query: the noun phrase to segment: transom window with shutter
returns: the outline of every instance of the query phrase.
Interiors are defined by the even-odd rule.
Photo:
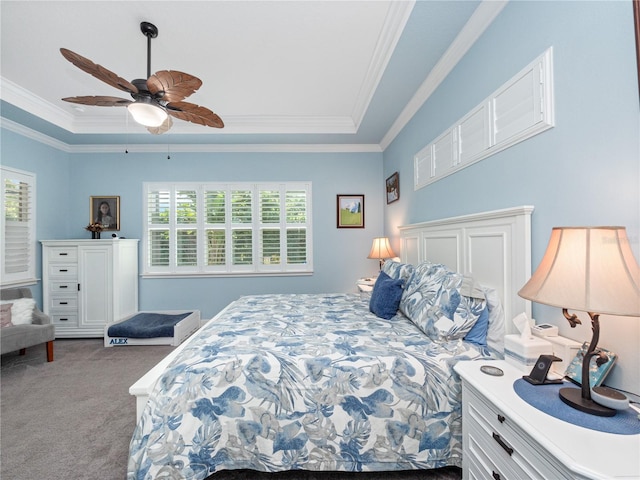
[[[311,183],[210,183],[144,183],[144,204],[145,230],[143,242],[144,274],[149,276],[184,275],[300,274],[313,272],[311,234]]]
[[[0,228],[2,232],[2,245],[0,249],[0,266],[2,286],[15,286],[32,284],[36,283],[35,266],[35,195],[36,179],[35,174],[6,167],[0,168],[2,188],[1,205],[2,215]]]

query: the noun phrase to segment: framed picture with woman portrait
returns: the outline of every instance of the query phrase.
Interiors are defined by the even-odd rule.
[[[90,223],[96,223],[101,224],[103,230],[109,230],[120,231],[120,196],[90,196]]]

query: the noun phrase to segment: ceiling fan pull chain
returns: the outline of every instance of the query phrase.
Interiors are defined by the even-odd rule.
[[[128,145],[129,125],[129,116],[127,111],[125,111],[125,141],[126,139],[125,148],[125,154],[128,154]]]

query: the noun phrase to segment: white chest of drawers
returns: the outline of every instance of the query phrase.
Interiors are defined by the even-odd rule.
[[[618,435],[596,431],[570,424],[546,414],[529,405],[516,394],[513,388],[514,381],[522,377],[523,373],[504,361],[459,362],[454,368],[463,381],[463,479],[525,480],[530,479],[552,480],[569,479],[640,479],[640,435]],[[480,371],[480,365],[492,365],[504,370],[504,376],[498,377],[490,376]]]
[[[138,240],[126,239],[107,239],[103,240],[45,240],[41,242],[43,246],[43,309],[50,317],[56,328],[56,337],[103,337],[105,325],[121,319],[138,311]]]

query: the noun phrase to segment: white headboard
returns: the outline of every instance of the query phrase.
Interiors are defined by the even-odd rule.
[[[463,273],[470,274],[483,285],[496,289],[500,295],[505,313],[505,333],[516,333],[511,318],[524,311],[531,319],[531,303],[518,296],[517,292],[531,277],[531,214],[534,209],[533,205],[517,207],[455,217],[409,225],[399,227],[401,243],[401,260],[406,263],[417,264],[424,261],[446,264],[450,269]]]

